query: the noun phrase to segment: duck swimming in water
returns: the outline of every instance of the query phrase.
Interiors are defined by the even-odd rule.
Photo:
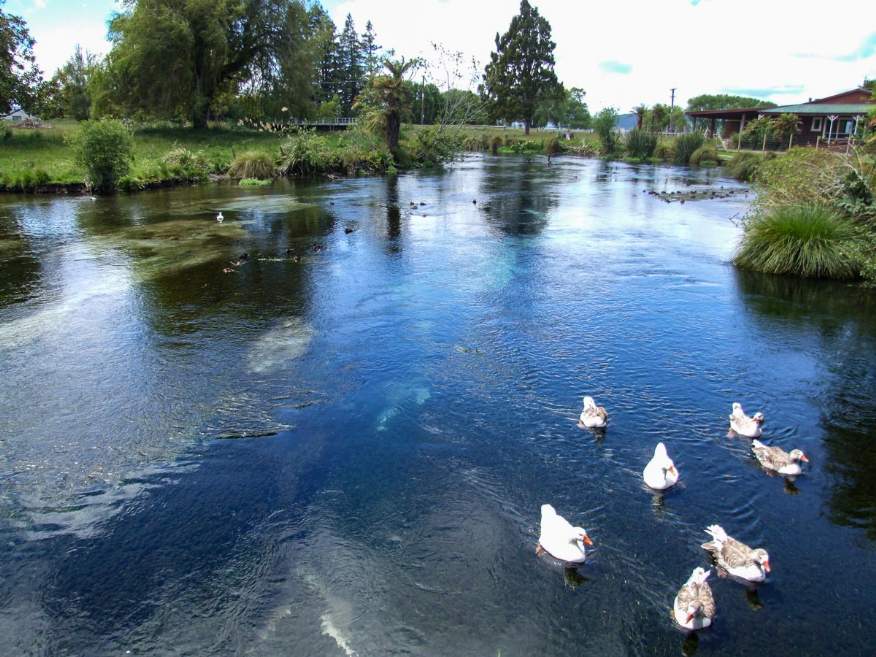
[[[716,613],[716,607],[710,586],[707,581],[711,571],[705,571],[698,566],[693,571],[689,579],[678,592],[675,598],[673,608],[673,618],[678,625],[687,630],[699,630],[710,626]]]
[[[763,413],[757,412],[754,416],[750,417],[745,414],[740,403],[734,402],[732,405],[732,412],[729,417],[731,430],[741,436],[751,438],[759,438],[762,434],[761,427],[765,420]]]
[[[732,576],[751,582],[763,582],[770,571],[769,554],[762,548],[752,549],[747,545],[729,536],[719,524],[708,526],[705,531],[711,536],[712,540],[701,545],[704,549],[711,553],[717,564]]]
[[[600,428],[605,427],[607,423],[608,415],[604,407],[597,406],[593,398],[589,396],[584,396],[583,401],[584,407],[579,418],[579,426],[586,428]]]
[[[594,545],[584,528],[573,526],[555,511],[551,505],[545,503],[541,508],[540,534],[536,552],[539,556],[542,552],[546,552],[557,559],[569,563],[583,563],[586,558],[585,545]]]
[[[757,440],[752,440],[752,451],[757,459],[765,469],[784,475],[793,476],[802,474],[802,469],[801,462],[809,462],[808,458],[800,449],[794,449],[788,452],[776,446],[768,446]]]
[[[643,478],[646,484],[651,488],[657,490],[665,490],[676,484],[679,478],[679,473],[668,454],[664,444],[661,441],[655,448],[654,455],[645,468],[643,472]]]

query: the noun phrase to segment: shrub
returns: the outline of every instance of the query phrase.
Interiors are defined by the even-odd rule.
[[[741,181],[752,182],[763,158],[755,154],[751,153],[740,152],[733,156],[726,166],[728,173],[733,177]]]
[[[427,128],[416,132],[413,142],[409,147],[411,159],[417,164],[425,166],[435,166],[450,160],[455,156],[459,149],[460,145],[458,136],[453,134],[446,130],[440,130],[433,128]]]
[[[543,148],[546,155],[553,155],[561,153],[563,149],[563,147],[558,137],[556,136],[552,136],[545,141]]]
[[[652,157],[657,146],[658,140],[657,136],[650,132],[637,128],[630,131],[626,138],[626,148],[628,156],[640,159],[648,159]]]
[[[685,165],[689,164],[691,155],[704,144],[704,138],[702,133],[696,132],[682,134],[675,139],[673,162],[678,165]]]
[[[490,151],[492,155],[497,155],[502,144],[502,138],[498,135],[493,137],[490,143]]]
[[[383,140],[363,130],[354,130],[344,134],[339,143],[330,143],[328,139],[311,131],[299,131],[292,134],[280,148],[279,171],[282,175],[308,176],[331,172],[339,172],[353,175],[360,171],[373,172],[383,172],[394,162]]]
[[[209,166],[203,156],[196,154],[184,147],[176,147],[172,149],[163,157],[161,162],[166,171],[168,176],[178,180],[200,181],[206,179],[209,172]]]
[[[228,171],[229,175],[234,178],[273,178],[275,170],[273,159],[266,153],[254,151],[249,151],[236,156],[232,162]]]
[[[673,140],[665,139],[659,139],[652,156],[655,159],[667,162],[674,160],[675,154],[675,144]]]
[[[462,145],[463,150],[468,151],[485,151],[490,149],[490,140],[488,135],[484,134],[475,134],[473,135],[467,135],[464,139]]]
[[[716,146],[711,143],[705,143],[698,148],[690,155],[689,162],[690,166],[712,166],[717,165],[719,159]]]
[[[133,140],[130,130],[121,122],[113,119],[102,119],[100,120],[83,122],[78,132],[73,138],[73,143],[76,160],[88,171],[88,178],[95,191],[110,191],[115,189],[118,180],[129,172],[132,158]]]
[[[612,155],[617,149],[618,144],[615,129],[617,117],[617,111],[613,108],[609,107],[602,110],[594,117],[593,122],[594,131],[597,135],[600,142],[602,155]]]
[[[831,209],[815,205],[799,205],[778,208],[756,215],[749,221],[739,250],[735,258],[735,264],[741,268],[772,274],[790,274],[804,277],[846,280],[859,278],[861,267],[856,255],[860,236],[853,224]]]

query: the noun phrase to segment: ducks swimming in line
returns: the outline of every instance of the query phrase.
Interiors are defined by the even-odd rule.
[[[741,436],[751,438],[758,438],[762,435],[762,431],[761,427],[765,420],[763,413],[757,412],[754,416],[750,417],[746,415],[740,403],[734,402],[732,405],[732,412],[729,417],[730,425],[731,430]]]
[[[676,484],[679,479],[679,472],[675,467],[673,461],[669,457],[664,443],[660,442],[655,448],[654,455],[644,469],[643,476],[646,485],[655,490],[665,490]]]
[[[586,531],[580,527],[574,527],[564,518],[557,514],[556,510],[550,504],[543,504],[541,508],[540,534],[536,551],[537,556],[546,552],[558,560],[575,564],[584,562],[586,558],[585,546],[592,546],[593,544]]]
[[[720,567],[732,576],[755,583],[764,581],[771,568],[767,551],[761,548],[753,549],[747,545],[729,536],[720,525],[715,524],[708,527],[704,530],[712,537],[711,541],[702,544],[702,548],[709,552]]]
[[[794,449],[788,452],[776,446],[767,446],[757,440],[753,440],[751,449],[757,459],[765,469],[784,475],[791,476],[801,475],[802,471],[801,462],[809,462],[808,458],[800,449]]]
[[[683,628],[689,630],[699,630],[710,626],[716,614],[716,607],[712,592],[707,580],[712,571],[704,571],[702,567],[697,567],[692,572],[691,576],[678,592],[675,598],[673,608],[673,616],[676,623]]]
[[[586,395],[583,399],[584,406],[579,418],[579,426],[585,428],[602,428],[606,426],[608,418],[608,414],[603,406],[597,406],[593,398]]]

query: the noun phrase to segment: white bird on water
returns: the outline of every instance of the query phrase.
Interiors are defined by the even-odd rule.
[[[694,569],[689,579],[678,592],[673,605],[673,617],[677,624],[686,630],[699,630],[710,626],[715,615],[716,608],[713,596],[707,580],[711,572],[698,567]]]
[[[676,484],[679,478],[679,473],[668,454],[664,444],[661,441],[656,447],[653,457],[646,466],[643,472],[643,478],[646,484],[651,488],[657,490],[665,490]]]
[[[538,555],[545,551],[557,559],[569,563],[583,563],[586,557],[585,545],[594,545],[584,529],[580,527],[574,527],[561,516],[559,516],[551,505],[546,504],[541,506],[541,523],[539,540],[536,550]]]
[[[731,430],[741,436],[751,438],[759,438],[762,434],[761,425],[765,422],[764,414],[760,412],[755,413],[752,417],[747,416],[742,407],[737,401],[732,404],[732,412],[729,417]]]
[[[224,217],[222,212],[221,211],[217,214],[216,219],[216,221],[220,223],[221,223],[224,221]]]
[[[584,396],[583,401],[584,407],[579,418],[579,426],[583,428],[602,428],[606,426],[608,418],[608,414],[603,406],[597,406],[593,398],[589,396]]]

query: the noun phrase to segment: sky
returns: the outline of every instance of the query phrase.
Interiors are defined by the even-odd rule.
[[[865,77],[876,78],[876,0],[614,0],[610,2],[587,0],[529,0],[552,23],[557,75],[567,87],[583,87],[591,111],[612,105],[622,113],[641,103],[670,102],[671,88],[676,88],[676,104],[685,105],[688,98],[704,93],[725,93],[751,96],[783,104],[803,102],[858,86]],[[360,32],[370,18],[382,46],[394,48],[397,55],[428,57],[435,71],[441,71],[442,59],[434,57],[433,42],[477,60],[481,69],[488,59],[497,32],[505,32],[519,7],[519,0],[330,0],[322,2],[340,29],[347,13],[351,13]],[[49,75],[68,58],[77,42],[94,53],[107,53],[106,20],[119,6],[115,0],[7,0],[5,11],[25,17],[37,42],[35,51],[39,65]]]

